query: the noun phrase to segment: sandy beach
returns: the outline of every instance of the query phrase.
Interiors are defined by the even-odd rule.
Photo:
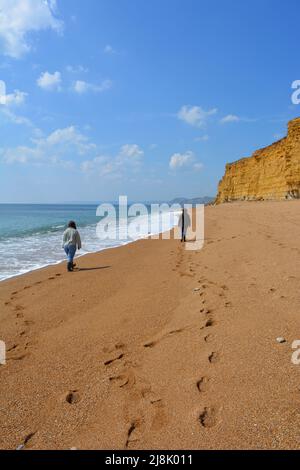
[[[299,449],[300,403],[299,379],[300,367],[291,362],[293,340],[300,339],[299,318],[299,249],[300,201],[285,202],[247,202],[210,206],[205,209],[205,245],[201,251],[186,251],[179,240],[144,240],[77,259],[78,270],[67,274],[65,263],[36,271],[0,283],[0,338],[7,344],[7,364],[0,367],[0,449],[15,449],[22,445],[26,449],[210,449]],[[280,344],[275,340],[282,336],[286,341]]]

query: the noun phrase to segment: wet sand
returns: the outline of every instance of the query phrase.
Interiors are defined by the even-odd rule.
[[[215,449],[299,449],[300,403],[300,367],[291,363],[292,342],[300,337],[300,269],[299,254],[300,201],[238,203],[205,208],[205,245],[201,251],[187,251],[178,240],[142,240],[126,246],[79,258],[75,273],[67,273],[65,263],[37,271],[0,283],[0,338],[7,344],[7,364],[0,367],[0,449],[15,449],[20,445],[27,449]],[[281,344],[275,340],[283,336],[286,341]]]

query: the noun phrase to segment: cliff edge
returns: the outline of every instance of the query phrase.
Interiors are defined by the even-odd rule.
[[[288,123],[288,131],[287,136],[269,146],[257,151],[250,157],[241,159],[235,162],[227,164],[224,176],[219,184],[217,197],[215,202],[220,203],[233,201],[250,200],[269,200],[292,199],[300,197],[300,118],[296,118]]]

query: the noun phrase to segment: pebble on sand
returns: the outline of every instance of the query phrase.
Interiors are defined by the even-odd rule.
[[[285,338],[281,337],[277,337],[279,338],[276,338],[276,341],[279,343],[285,343],[286,342]]]

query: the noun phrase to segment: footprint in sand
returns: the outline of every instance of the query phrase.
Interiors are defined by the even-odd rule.
[[[121,342],[117,342],[114,346],[106,346],[103,348],[103,352],[106,353],[112,353],[116,351],[117,350],[122,349],[126,346]]]
[[[178,328],[180,329],[173,330],[169,332],[165,335],[165,337],[175,335],[173,334],[177,334],[182,332],[185,330],[182,328]]]
[[[151,348],[155,346],[158,342],[159,341],[150,341],[146,343],[143,345],[145,348]]]
[[[125,449],[128,449],[135,448],[139,441],[142,436],[142,432],[145,425],[145,424],[144,420],[142,416],[139,416],[134,419],[131,420],[129,425],[128,428],[125,446]]]
[[[117,361],[121,360],[124,356],[124,352],[119,350],[122,350],[125,346],[123,343],[119,342],[120,343],[116,343],[112,348],[105,347],[103,350],[103,352],[112,354],[112,357],[108,358],[105,362],[104,360],[104,365],[107,366]]]
[[[160,397],[152,390],[151,386],[147,386],[141,390],[142,397],[149,401],[151,405],[162,401]]]
[[[181,274],[180,272],[180,277],[185,277],[183,276],[190,277],[194,277],[194,274],[190,274],[186,272],[182,272]]]
[[[206,391],[208,390],[209,378],[205,377],[201,377],[201,378],[196,384],[198,389],[201,393]]]
[[[68,392],[67,393],[65,397],[65,401],[70,404],[72,405],[77,404],[80,400],[80,396],[77,390],[73,390]]]
[[[34,436],[36,433],[37,432],[33,432],[29,434],[25,437],[25,438],[22,444],[17,447],[16,450],[21,450],[26,447],[26,446]]]
[[[131,423],[127,432],[127,437],[126,441],[125,448],[129,448],[130,444],[137,442],[137,439],[133,439],[133,435],[135,431],[139,428],[140,424],[141,424],[139,419],[135,420]]]
[[[14,308],[15,311],[20,312],[26,309],[21,305],[16,305]]]
[[[209,355],[208,359],[211,364],[213,364],[219,362],[220,358],[220,357],[219,353],[215,352],[213,352]]]
[[[154,410],[154,416],[152,420],[151,427],[150,426],[151,431],[159,431],[166,425],[167,421],[167,417],[165,409],[165,405],[161,399],[151,402],[153,406]]]
[[[8,353],[17,349],[19,346],[18,344],[13,344],[12,346],[7,349],[7,353]]]
[[[116,356],[109,359],[104,362],[104,365],[107,366],[117,361],[121,360],[124,356],[124,355],[125,354],[121,353]]]
[[[217,323],[211,318],[209,318],[205,323],[205,325],[199,329],[202,329],[200,330],[214,326]]]
[[[228,287],[225,285],[221,285],[221,287],[220,285],[221,289],[226,290],[228,290]]]
[[[205,407],[200,413],[199,418],[200,424],[205,428],[210,428],[216,426],[218,422],[218,413],[216,408],[212,407]]]
[[[109,380],[111,383],[116,385],[120,388],[129,387],[133,386],[135,383],[135,377],[133,373],[134,372],[125,372],[117,376],[113,376],[109,378]]]
[[[213,335],[209,334],[204,337],[204,341],[207,343],[211,343],[209,342],[213,341],[214,338]]]

